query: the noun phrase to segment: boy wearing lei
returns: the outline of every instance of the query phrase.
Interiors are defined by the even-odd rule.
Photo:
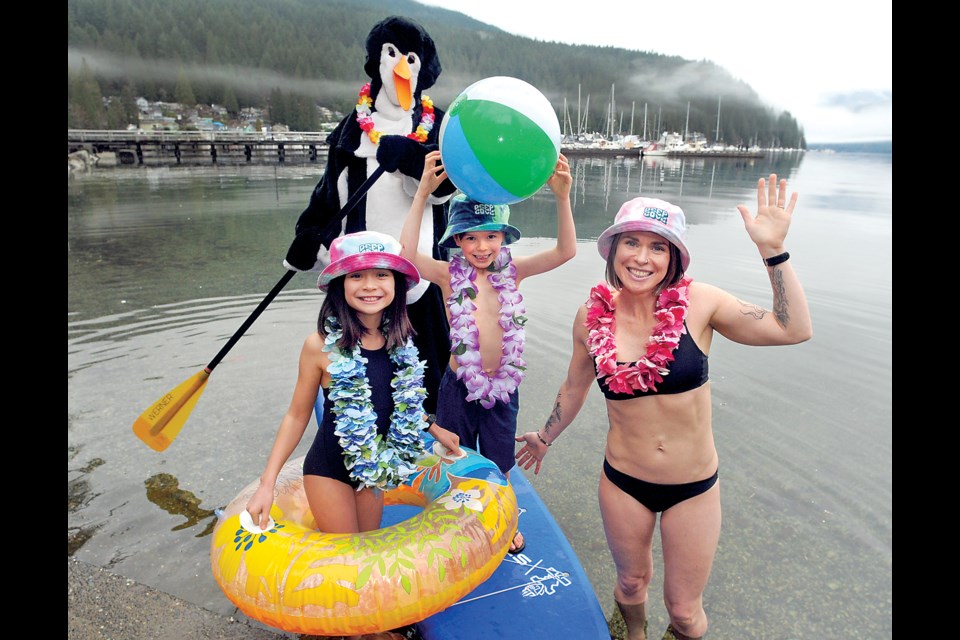
[[[557,207],[557,241],[554,247],[529,256],[512,257],[507,245],[520,239],[520,231],[509,224],[509,206],[480,203],[460,193],[451,200],[448,228],[439,242],[441,247],[453,249],[449,263],[416,251],[425,200],[447,176],[438,150],[426,154],[420,185],[401,232],[402,256],[414,263],[423,277],[439,286],[444,296],[450,327],[451,357],[440,384],[435,422],[458,435],[460,445],[472,448],[495,463],[507,478],[514,463],[515,440],[519,402],[518,387],[524,376],[525,364],[523,359],[525,311],[518,287],[524,278],[556,269],[576,254],[576,236],[570,199],[572,180],[567,159],[561,154],[547,183],[554,194]],[[518,530],[509,553],[520,553],[526,545]]]

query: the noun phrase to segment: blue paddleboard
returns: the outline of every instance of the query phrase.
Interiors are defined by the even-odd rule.
[[[526,549],[518,555],[507,554],[491,577],[453,605],[414,625],[422,640],[530,640],[534,638],[568,638],[580,640],[611,640],[609,629],[593,588],[568,540],[543,502],[518,467],[511,469],[510,479],[520,507],[519,526],[526,542]],[[385,509],[382,526],[389,526],[408,518],[416,507],[392,506]]]

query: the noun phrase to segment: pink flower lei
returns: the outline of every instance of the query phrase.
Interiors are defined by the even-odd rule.
[[[687,331],[684,325],[688,302],[688,288],[692,278],[686,277],[676,284],[663,290],[658,296],[655,313],[657,322],[648,341],[646,355],[633,363],[619,363],[616,359],[614,297],[606,284],[600,283],[592,289],[587,303],[588,313],[585,325],[589,330],[587,344],[589,353],[594,357],[598,379],[605,377],[608,388],[614,393],[630,393],[635,390],[656,391],[656,386],[669,372],[667,365],[674,360],[673,352],[679,344],[680,336]]]
[[[357,113],[356,119],[361,129],[366,132],[368,137],[373,144],[378,144],[382,133],[374,128],[374,123],[371,112],[373,101],[370,95],[371,83],[366,83],[359,92],[359,98],[355,109]],[[423,109],[420,123],[412,133],[405,136],[424,143],[427,139],[434,126],[435,118],[433,100],[426,95],[421,95],[421,104]]]
[[[525,376],[526,364],[522,357],[525,340],[524,325],[526,321],[523,299],[516,286],[516,267],[512,261],[509,249],[504,246],[488,270],[488,280],[497,292],[500,305],[499,325],[503,328],[502,353],[498,369],[492,377],[483,369],[479,341],[479,332],[472,314],[476,307],[472,300],[478,295],[474,284],[478,272],[461,253],[453,256],[449,265],[451,293],[447,300],[450,311],[450,329],[451,351],[458,363],[457,378],[464,383],[468,392],[466,401],[479,400],[483,408],[492,408],[498,400],[506,404]]]

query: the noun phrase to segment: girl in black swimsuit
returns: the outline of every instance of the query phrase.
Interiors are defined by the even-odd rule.
[[[414,265],[400,256],[400,242],[386,234],[367,231],[340,236],[330,244],[331,261],[318,278],[318,287],[326,293],[318,320],[318,330],[307,337],[300,353],[299,372],[292,400],[282,421],[258,488],[246,506],[255,524],[264,529],[269,521],[277,475],[303,437],[320,393],[324,394],[324,410],[314,441],[304,461],[304,489],[318,529],[330,533],[356,533],[379,528],[383,510],[383,490],[397,486],[423,451],[422,431],[428,427],[421,410],[397,409],[393,394],[403,394],[405,408],[411,396],[422,400],[423,368],[412,340],[413,331],[407,315],[404,292],[418,283],[420,275]],[[429,426],[430,434],[458,456],[460,452],[456,436],[435,424]],[[396,467],[382,468],[378,459],[391,448],[399,461]]]

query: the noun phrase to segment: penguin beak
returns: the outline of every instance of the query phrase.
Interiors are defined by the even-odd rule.
[[[408,111],[411,107],[413,101],[411,89],[411,72],[405,56],[401,56],[399,61],[394,67],[393,71],[395,88],[399,105],[404,111]]]

